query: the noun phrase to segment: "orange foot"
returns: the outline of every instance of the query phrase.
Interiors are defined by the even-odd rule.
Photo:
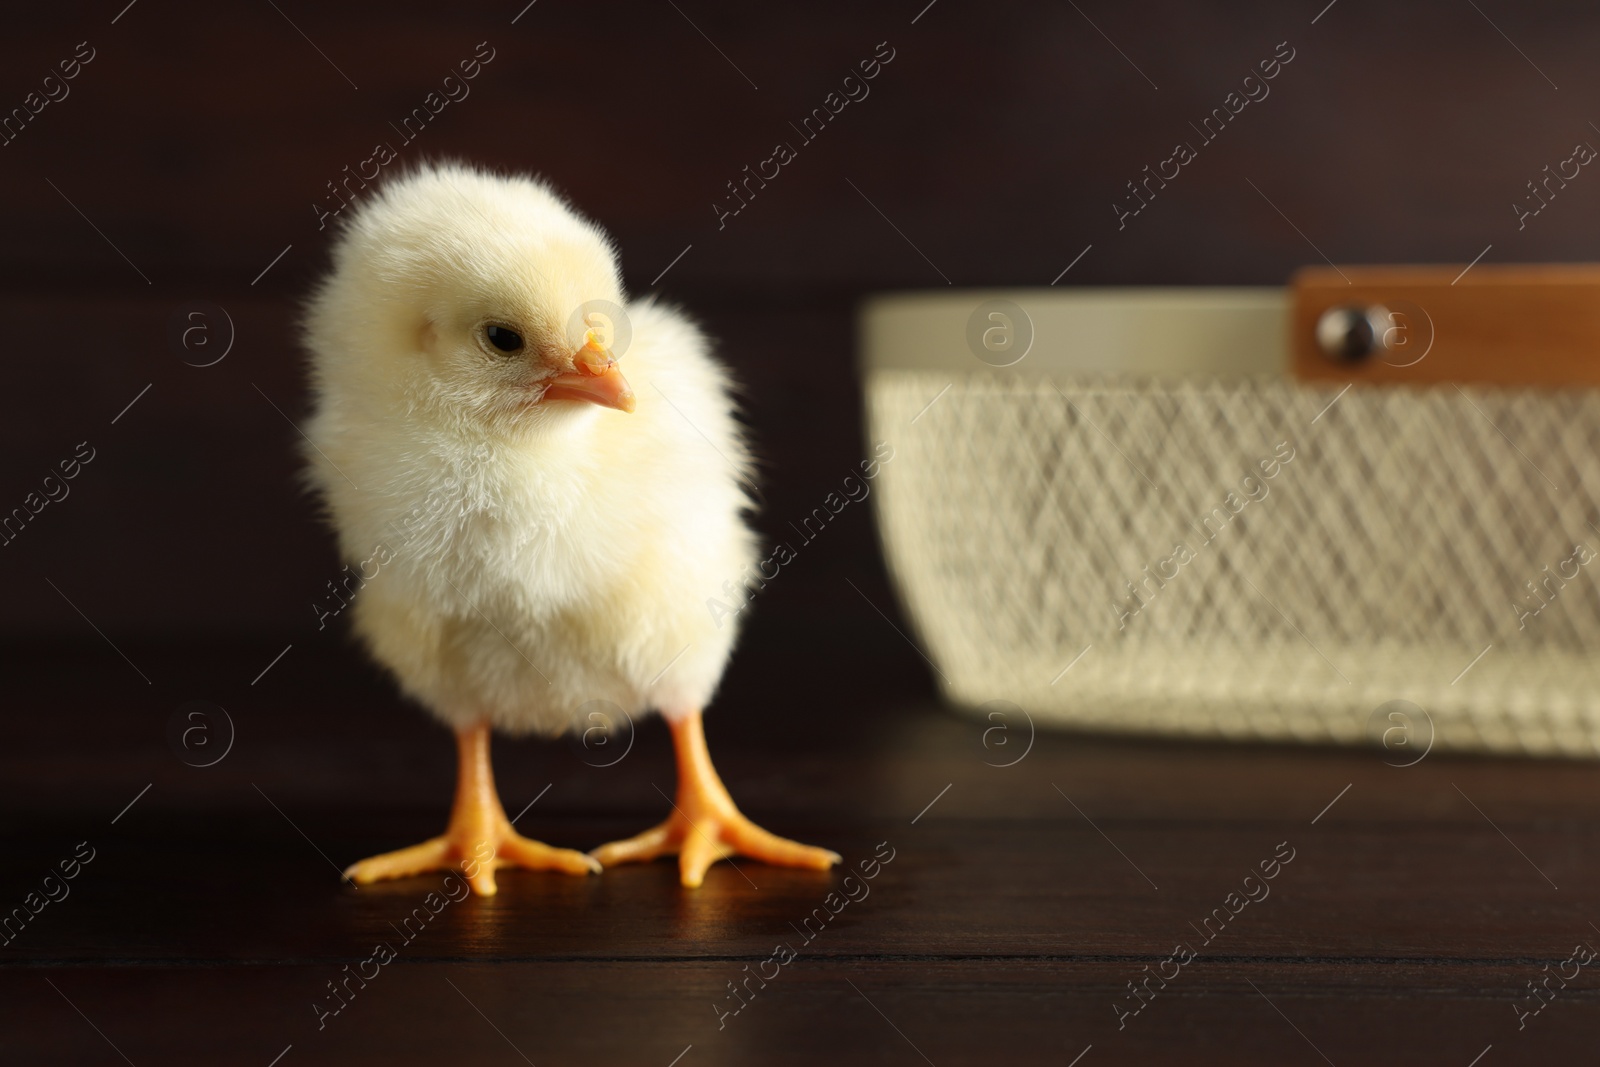
[[[489,728],[482,724],[458,731],[459,766],[458,785],[453,812],[445,834],[410,847],[365,859],[349,867],[344,875],[358,886],[440,869],[460,870],[474,891],[488,897],[497,892],[494,870],[505,867],[558,870],[574,874],[599,873],[601,865],[577,850],[556,848],[517,834],[506,817],[495,790],[489,758]]]
[[[647,862],[663,855],[678,854],[682,886],[693,888],[702,884],[706,870],[716,861],[736,854],[778,865],[825,871],[842,860],[838,854],[826,849],[804,845],[775,835],[754,824],[739,811],[711,763],[704,736],[701,714],[697,711],[677,720],[668,720],[676,748],[679,782],[673,814],[660,824],[636,836],[596,848],[588,854],[607,867],[626,862]]]

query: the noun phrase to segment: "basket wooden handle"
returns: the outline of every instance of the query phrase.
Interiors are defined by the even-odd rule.
[[[1290,348],[1295,376],[1301,380],[1416,384],[1449,382],[1523,386],[1600,386],[1600,264],[1476,265],[1467,268],[1434,266],[1379,266],[1301,269],[1291,280]]]

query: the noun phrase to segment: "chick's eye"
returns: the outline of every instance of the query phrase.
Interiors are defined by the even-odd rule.
[[[490,325],[485,328],[485,336],[491,345],[500,351],[509,353],[520,350],[523,346],[523,340],[519,334],[504,327],[494,325]]]

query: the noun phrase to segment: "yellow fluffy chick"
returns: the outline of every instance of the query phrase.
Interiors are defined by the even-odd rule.
[[[356,863],[345,873],[360,884],[442,868],[463,869],[478,893],[492,894],[497,867],[551,868],[575,873],[676,852],[683,885],[698,886],[711,863],[735,853],[794,867],[828,869],[838,854],[775,837],[740,815],[709,760],[700,717],[727,664],[736,633],[735,619],[716,620],[706,603],[756,562],[754,537],[742,519],[750,460],[733,416],[726,377],[696,326],[672,309],[626,297],[607,235],[536,180],[447,165],[420,169],[386,184],[346,222],[333,250],[333,269],[312,299],[306,327],[315,403],[306,458],[348,561],[361,561],[365,583],[352,608],[354,630],[405,691],[456,732],[460,764],[453,814],[442,837]],[[598,699],[636,716],[658,709],[669,724],[677,751],[678,787],[672,815],[650,831],[584,854],[524,838],[511,827],[498,799],[489,762],[489,731],[553,736],[583,725],[580,709]]]

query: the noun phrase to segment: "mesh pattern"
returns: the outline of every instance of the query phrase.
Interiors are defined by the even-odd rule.
[[[1600,618],[1600,537],[1589,502],[1600,497],[1600,389],[1556,392],[1465,387],[1326,389],[1282,382],[1109,387],[1102,382],[961,378],[929,406],[952,379],[947,372],[876,371],[868,379],[871,433],[896,447],[874,493],[891,572],[948,697],[965,706],[1010,699],[1039,720],[1109,729],[1281,740],[1361,742],[1379,705],[1404,698],[1427,710],[1436,746],[1593,757],[1600,752]]]

